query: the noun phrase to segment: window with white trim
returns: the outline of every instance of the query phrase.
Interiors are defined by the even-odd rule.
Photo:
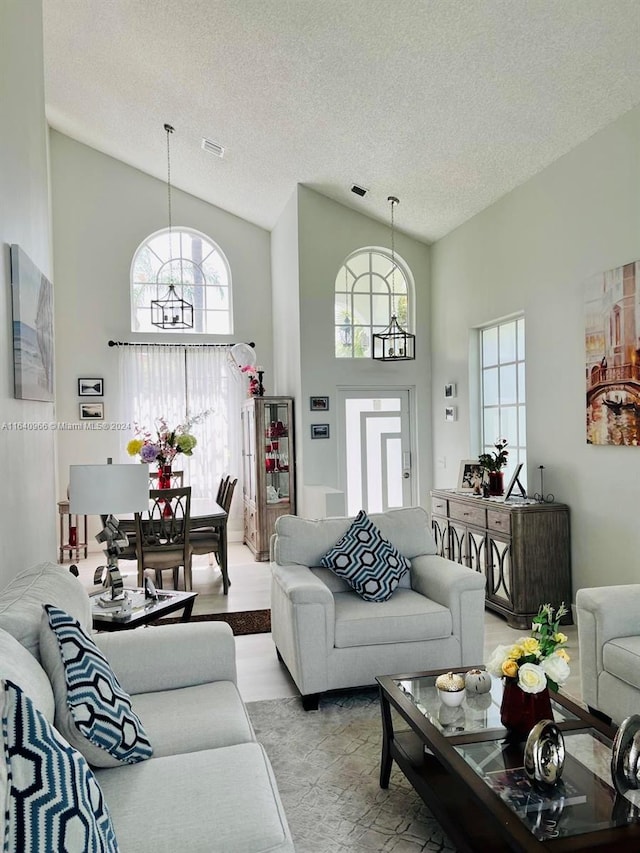
[[[524,318],[520,317],[491,325],[480,330],[481,412],[482,453],[492,453],[497,439],[503,438],[508,441],[509,460],[505,470],[505,487],[518,463],[524,463],[519,479],[526,488],[526,405],[525,382],[525,335]]]
[[[233,333],[231,275],[228,262],[220,248],[207,236],[191,228],[173,228],[156,232],[145,239],[135,252],[131,267],[131,330],[138,332],[200,333],[224,335]],[[172,282],[175,286],[178,296],[192,304],[194,309],[194,324],[192,329],[160,329],[151,323],[151,300],[165,298]]]
[[[334,323],[335,333],[335,357],[340,358],[371,358],[372,336],[376,333],[383,332],[389,324],[391,314],[395,311],[399,323],[404,329],[411,331],[412,321],[410,300],[413,283],[411,273],[406,265],[395,253],[395,266],[392,261],[391,253],[381,248],[364,248],[352,253],[341,266],[335,281]]]

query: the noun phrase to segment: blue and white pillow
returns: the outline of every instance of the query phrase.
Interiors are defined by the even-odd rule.
[[[4,789],[4,843],[1,848],[7,853],[24,853],[28,851],[65,851],[69,853],[118,853],[119,849],[107,805],[97,781],[83,756],[69,745],[56,731],[19,687],[6,679],[2,684],[3,695],[0,701],[2,708],[3,770],[6,774]]]
[[[151,757],[153,750],[139,718],[132,708],[130,697],[122,688],[105,657],[75,619],[62,609],[45,604],[41,626],[40,645],[42,661],[52,684],[56,703],[55,726],[67,740],[82,753],[91,765],[102,767],[118,766],[122,763],[135,763]]]
[[[362,598],[368,601],[381,602],[389,599],[403,576],[411,564],[380,532],[362,509],[347,531],[336,544],[321,559],[321,565],[332,570],[338,576],[345,579]]]

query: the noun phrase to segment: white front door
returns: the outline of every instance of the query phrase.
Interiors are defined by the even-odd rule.
[[[343,487],[345,491],[348,515],[355,515],[361,508],[368,512],[378,512],[411,505],[413,496],[411,461],[411,448],[409,424],[409,390],[371,389],[360,391],[345,389],[338,391],[340,423],[340,458]]]

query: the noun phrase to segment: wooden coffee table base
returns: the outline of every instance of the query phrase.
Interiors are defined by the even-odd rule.
[[[496,794],[477,764],[475,770],[471,757],[481,752],[501,756],[494,766],[503,763],[503,768],[521,768],[523,744],[509,743],[499,721],[500,683],[496,681],[491,696],[492,708],[481,724],[463,714],[460,721],[447,728],[440,720],[437,695],[433,683],[439,671],[379,677],[382,729],[380,786],[387,789],[394,761],[461,853],[520,851],[524,853],[539,853],[544,850],[566,853],[640,850],[640,810],[623,801],[622,817],[617,819],[618,799],[610,781],[599,781],[588,768],[572,755],[570,745],[583,744],[587,737],[607,753],[616,731],[561,694],[552,694],[557,724],[564,734],[567,751],[566,774],[582,798],[567,802],[568,816],[560,807],[559,831],[538,839],[529,824]],[[398,716],[402,727],[396,731]]]

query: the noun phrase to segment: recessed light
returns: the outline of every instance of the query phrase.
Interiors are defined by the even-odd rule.
[[[224,147],[217,143],[212,140],[206,138],[202,138],[202,148],[206,151],[215,155],[221,158],[223,157],[225,151]]]
[[[361,197],[364,197],[368,191],[368,189],[363,187],[356,184],[353,184],[351,188],[351,192]]]

